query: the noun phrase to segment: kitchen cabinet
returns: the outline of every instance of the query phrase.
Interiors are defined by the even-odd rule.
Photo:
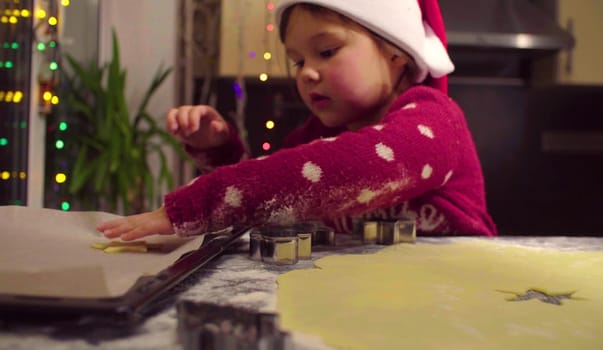
[[[557,8],[559,24],[573,33],[576,41],[575,47],[571,50],[564,50],[557,55],[555,71],[555,79],[557,83],[577,85],[603,85],[603,40],[601,36],[603,32],[603,1],[597,0],[558,0]]]

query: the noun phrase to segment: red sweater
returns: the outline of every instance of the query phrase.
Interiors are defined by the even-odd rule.
[[[242,158],[243,148],[237,136],[222,148],[193,155],[197,160],[222,165],[165,196],[164,204],[176,234],[184,236],[219,230],[235,224],[289,223],[319,219],[341,232],[351,232],[351,217],[391,218],[404,217],[415,219],[419,234],[467,234],[493,236],[497,234],[495,226],[486,208],[483,176],[473,141],[461,109],[448,96],[433,88],[418,86],[409,89],[398,97],[380,123],[354,131],[349,131],[327,128],[315,117],[310,117],[302,128],[294,131],[285,142],[287,148],[278,151],[269,156],[246,160],[230,165],[223,165],[225,158],[234,161]]]

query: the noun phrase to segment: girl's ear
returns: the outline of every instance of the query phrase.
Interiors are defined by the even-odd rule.
[[[401,67],[409,63],[410,60],[408,56],[400,51],[396,51],[398,52],[392,52],[390,58],[390,63],[391,63],[396,67]]]

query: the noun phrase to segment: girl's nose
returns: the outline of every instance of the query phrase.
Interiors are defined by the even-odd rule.
[[[304,65],[299,73],[299,78],[305,83],[315,83],[319,81],[320,79],[320,75],[317,69],[316,68],[309,65]]]

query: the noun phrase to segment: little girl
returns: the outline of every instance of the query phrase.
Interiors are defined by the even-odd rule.
[[[296,85],[301,97],[312,113],[303,127],[293,132],[285,142],[285,148],[267,157],[248,159],[235,129],[215,110],[208,106],[184,106],[170,111],[167,116],[167,129],[183,142],[187,151],[201,169],[211,170],[166,196],[162,207],[154,211],[101,223],[97,227],[106,237],[130,240],[153,234],[175,234],[186,236],[221,230],[235,224],[255,225],[320,220],[341,232],[350,232],[352,216],[381,219],[405,217],[416,220],[417,232],[424,234],[462,234],[495,236],[496,229],[486,209],[483,176],[472,138],[461,110],[447,95],[446,75],[454,69],[445,48],[444,28],[437,0],[281,0],[276,11],[281,39],[294,66]]]

